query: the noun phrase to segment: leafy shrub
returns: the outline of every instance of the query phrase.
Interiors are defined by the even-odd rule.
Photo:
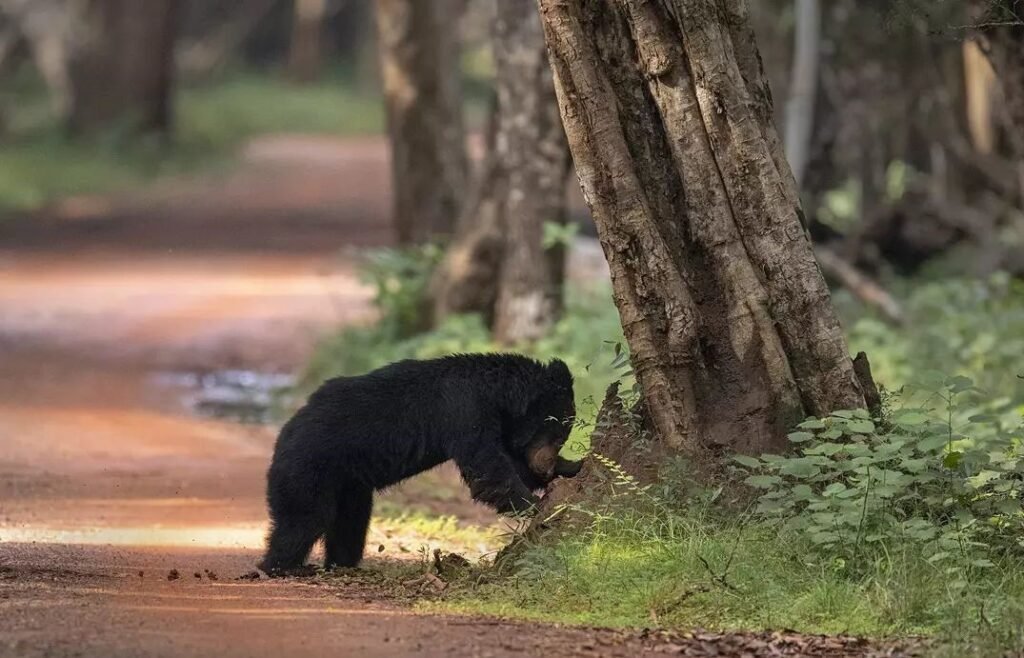
[[[927,370],[970,377],[987,398],[983,404],[985,413],[1024,413],[1024,380],[1017,375],[1024,375],[1024,282],[998,274],[984,280],[950,279],[904,282],[910,289],[900,296],[908,319],[906,328],[894,328],[869,315],[846,320],[851,352],[864,351],[870,356],[876,380],[893,390],[917,382]]]
[[[788,437],[796,451],[791,455],[736,456],[735,461],[754,472],[745,482],[762,491],[755,511],[760,518],[781,520],[787,528],[803,533],[821,553],[852,560],[872,556],[872,547],[887,550],[905,540],[922,546],[931,564],[946,565],[949,571],[991,567],[993,557],[1024,553],[1024,515],[1021,504],[1024,457],[1020,432],[1001,431],[997,417],[979,414],[957,425],[959,406],[971,406],[970,398],[978,391],[967,377],[956,376],[944,379],[934,393],[907,391],[901,399],[905,404],[879,422],[863,410],[839,411],[826,418],[810,418]]]
[[[432,274],[443,256],[443,249],[436,244],[428,244],[405,249],[383,248],[370,251],[365,258],[360,271],[360,279],[374,288],[374,305],[381,313],[376,330],[385,338],[400,339],[414,335],[424,328],[424,312],[422,302]]]

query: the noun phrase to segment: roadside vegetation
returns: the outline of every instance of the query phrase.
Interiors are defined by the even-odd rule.
[[[98,195],[118,192],[161,177],[201,171],[218,171],[230,166],[240,146],[255,136],[274,133],[340,135],[379,134],[384,127],[379,98],[353,84],[340,72],[311,84],[295,85],[275,76],[237,71],[217,80],[182,86],[175,106],[178,130],[171,136],[142,136],[112,127],[97,135],[75,138],[68,136],[59,118],[52,114],[47,92],[35,76],[19,75],[5,81],[0,91],[0,105],[6,108],[6,128],[0,153],[0,212],[33,209],[54,201],[76,195]]]

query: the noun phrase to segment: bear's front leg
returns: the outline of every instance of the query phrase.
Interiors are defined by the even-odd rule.
[[[500,438],[482,439],[472,442],[463,442],[452,456],[470,490],[472,497],[479,502],[489,505],[501,514],[526,514],[532,511],[539,501],[538,497],[530,491],[520,478],[510,456],[500,446]]]

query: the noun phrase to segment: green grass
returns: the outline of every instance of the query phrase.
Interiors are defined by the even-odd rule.
[[[527,548],[510,575],[485,584],[463,583],[456,597],[424,607],[549,621],[628,627],[735,629],[789,628],[811,633],[848,633],[876,637],[931,635],[945,639],[970,638],[979,644],[1024,647],[1024,572],[1020,561],[1009,560],[974,578],[966,591],[951,586],[950,577],[926,561],[914,545],[890,546],[856,569],[839,561],[820,561],[800,538],[776,533],[771,527],[710,520],[694,514],[669,517],[622,512],[587,524],[554,542]]]
[[[170,144],[133,137],[115,129],[91,139],[70,139],[50,113],[46,98],[36,81],[17,79],[0,89],[0,102],[7,112],[7,132],[0,140],[0,211],[32,209],[61,198],[77,195],[110,193],[136,186],[162,176],[227,165],[239,146],[256,135],[274,133],[351,135],[379,133],[384,127],[380,99],[357,91],[341,77],[329,77],[314,85],[298,86],[270,76],[236,74],[217,82],[181,89],[176,103],[176,132]]]

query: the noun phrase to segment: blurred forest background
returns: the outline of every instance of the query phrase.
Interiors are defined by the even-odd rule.
[[[298,380],[302,391],[337,373],[357,374],[396,359],[511,348],[544,358],[563,357],[576,374],[581,421],[568,451],[583,455],[608,381],[632,383],[622,330],[593,226],[572,170],[534,3],[475,0],[0,0],[0,227],[27,225],[90,199],[113,198],[177,179],[216,178],[238,166],[254,140],[269,136],[305,136],[314,141],[387,145],[391,180],[332,180],[337,189],[387,193],[386,238],[363,243],[339,227],[336,246],[357,244],[361,274],[373,297],[374,322],[336,328],[318,344]],[[750,13],[775,105],[775,120],[802,196],[805,221],[853,353],[867,351],[888,409],[928,405],[930,452],[912,457],[934,461],[945,477],[961,466],[953,437],[988,438],[1019,452],[1024,392],[1024,6],[1021,0],[748,0]],[[720,525],[656,505],[637,524],[601,525],[554,550],[538,549],[524,561],[531,573],[566,574],[549,592],[546,579],[510,603],[500,588],[471,594],[470,608],[600,623],[647,624],[648,617],[714,625],[786,624],[832,632],[849,629],[876,634],[993,628],[1023,644],[1020,563],[1020,458],[1005,458],[999,467],[963,467],[962,518],[951,513],[944,495],[892,522],[891,492],[879,503],[878,534],[864,531],[872,478],[846,513],[856,540],[808,522],[797,539],[781,539],[763,524],[773,500],[804,504],[806,463],[793,464],[783,492],[777,462],[741,461],[769,499],[756,521]],[[900,435],[843,415],[835,432],[876,437],[881,464]],[[724,574],[707,581],[707,556],[728,568],[750,596],[736,597]],[[910,466],[898,493],[919,502],[928,486]],[[750,532],[778,549],[766,565],[760,548],[736,538]],[[901,392],[915,383],[943,394],[924,403]],[[979,534],[945,535],[954,516]],[[686,488],[667,477],[660,495],[670,500]],[[907,521],[927,517],[920,537]],[[638,578],[650,585],[642,593],[629,589]],[[977,504],[1009,504],[996,513]],[[582,599],[595,613],[571,607]]]
[[[436,51],[422,51],[422,68],[438,68],[424,83],[445,85],[433,101],[454,104],[446,121],[456,140],[449,150],[462,151],[457,135],[483,132],[494,76],[490,15],[495,5],[484,0],[444,0],[436,16],[402,16],[397,2],[383,47],[370,0],[211,0],[200,2],[165,0],[143,5],[115,0],[2,0],[0,8],[0,209],[32,209],[73,194],[93,194],[122,189],[156,176],[225,164],[252,135],[282,132],[343,135],[382,133],[386,123],[378,54],[397,53],[420,38],[434,40]],[[987,31],[974,28],[989,7],[986,2],[797,2],[765,0],[750,3],[758,38],[776,102],[776,118],[802,190],[813,234],[828,250],[826,266],[854,277],[844,266],[911,274],[935,257],[966,250],[955,269],[974,274],[1021,271],[1021,142],[1017,45],[1001,46],[1002,34],[1013,32],[1013,2]],[[1004,75],[994,75],[990,59],[1006,49]],[[466,178],[458,190],[459,204],[471,196]],[[884,303],[888,316],[898,311]]]

